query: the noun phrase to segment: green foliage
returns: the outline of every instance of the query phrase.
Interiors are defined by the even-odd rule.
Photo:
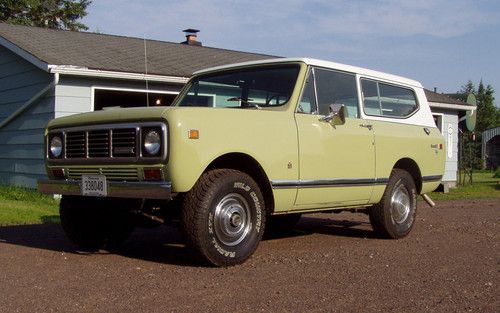
[[[52,196],[41,194],[33,190],[25,188],[10,186],[0,185],[0,225],[26,224],[55,223],[59,222],[58,209],[59,204],[58,200],[54,200]]]
[[[479,171],[473,173],[473,183],[465,186],[460,186],[457,188],[450,189],[450,193],[434,192],[429,195],[433,200],[442,201],[446,200],[477,199],[500,199],[500,179],[491,177],[493,176],[491,171]]]
[[[43,27],[45,28],[60,29],[76,31],[83,30],[88,30],[87,26],[77,21],[87,15],[86,9],[90,5],[92,0],[0,0],[0,20],[12,24]]]
[[[478,118],[476,128],[478,132],[482,132],[500,125],[500,113],[499,109],[495,107],[494,102],[494,91],[491,85],[487,85],[485,89],[482,81],[481,81],[478,88],[477,93],[477,104],[478,108],[477,115]]]
[[[493,177],[496,178],[500,178],[500,166],[498,167],[497,167]]]
[[[0,185],[0,200],[16,200],[21,201],[36,202],[52,204],[57,203],[52,196],[39,193],[35,190],[27,188],[8,185]]]
[[[476,96],[477,104],[477,116],[476,133],[480,134],[484,131],[495,127],[500,126],[500,109],[495,106],[494,101],[495,100],[494,95],[495,91],[491,85],[484,86],[483,82],[481,80],[477,89],[470,79],[465,85],[463,85],[459,93],[467,94],[471,93]]]
[[[476,127],[474,132],[475,136],[475,141],[472,140],[473,134],[465,129],[460,135],[460,143],[461,155],[459,155],[459,169],[460,171],[459,184],[469,183],[473,181],[471,174],[473,169],[483,169],[483,163],[481,157],[481,146],[482,134],[485,130],[500,126],[500,109],[495,106],[494,101],[494,89],[488,84],[485,89],[482,79],[477,89],[471,80],[461,87],[460,93],[466,96],[471,93],[475,95],[477,104],[477,118]]]

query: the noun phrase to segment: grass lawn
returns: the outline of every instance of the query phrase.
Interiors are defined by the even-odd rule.
[[[429,195],[433,200],[440,200],[438,201],[447,200],[474,199],[500,199],[500,178],[494,178],[494,173],[490,171],[478,171],[473,173],[473,183],[464,186],[460,186],[457,188],[450,189],[450,193],[434,192]]]
[[[59,215],[58,211],[59,201],[54,199],[50,196],[41,194],[31,189],[1,185],[0,186],[0,225],[28,224],[57,223],[59,222]]]

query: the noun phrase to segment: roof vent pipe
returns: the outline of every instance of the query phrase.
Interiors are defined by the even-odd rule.
[[[183,44],[184,44],[196,46],[202,46],[202,43],[197,40],[197,34],[199,31],[200,30],[188,28],[182,31],[184,32],[186,37],[186,41],[180,43]]]

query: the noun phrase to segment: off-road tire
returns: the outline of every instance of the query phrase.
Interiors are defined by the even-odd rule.
[[[391,238],[396,239],[404,237],[410,232],[414,224],[415,220],[417,204],[417,194],[414,180],[408,172],[400,169],[393,169],[387,186],[383,196],[380,202],[369,209],[369,215],[371,224],[375,232],[380,236],[386,238]]]
[[[182,226],[189,243],[200,256],[209,263],[216,266],[230,266],[243,263],[254,253],[262,237],[265,226],[265,206],[262,194],[258,186],[250,176],[240,171],[229,169],[216,169],[203,174],[193,188],[185,196],[183,205]]]

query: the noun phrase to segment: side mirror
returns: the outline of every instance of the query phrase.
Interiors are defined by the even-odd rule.
[[[333,126],[346,124],[345,123],[345,118],[347,114],[346,108],[344,104],[330,104],[329,106],[330,112],[329,114],[320,118],[319,120],[325,122],[329,123]]]

